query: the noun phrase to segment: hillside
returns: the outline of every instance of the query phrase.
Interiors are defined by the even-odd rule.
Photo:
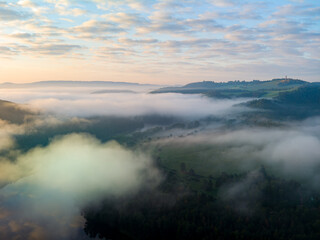
[[[267,81],[263,81],[255,80],[249,82],[243,81],[216,82],[211,81],[207,81],[191,83],[181,87],[171,87],[161,88],[154,91],[152,93],[171,93],[194,94],[204,94],[210,97],[221,98],[253,97],[273,97],[278,96],[280,92],[284,92],[293,90],[299,87],[309,84],[308,82],[302,80],[296,79],[292,79],[280,78]]]
[[[27,118],[32,116],[36,114],[35,113],[25,108],[24,108],[17,104],[11,102],[0,100],[0,119],[3,120],[10,122],[10,123],[19,124],[23,123]]]
[[[301,87],[296,90],[291,92],[282,93],[276,98],[280,101],[287,104],[292,104],[306,106],[319,106],[320,108],[320,85],[317,84],[313,85],[312,84],[305,86]]]
[[[292,91],[284,92],[281,93],[276,97],[272,99],[258,99],[245,103],[246,106],[262,111],[262,114],[267,117],[280,118],[293,118],[298,119],[305,118],[313,116],[320,115],[320,84],[308,84]]]

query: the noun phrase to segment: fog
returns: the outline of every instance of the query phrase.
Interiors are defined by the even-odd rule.
[[[234,168],[241,172],[251,171],[260,166],[267,166],[272,172],[278,176],[305,181],[317,188],[320,187],[319,182],[320,176],[319,172],[320,168],[320,129],[319,118],[313,118],[300,122],[291,122],[284,126],[268,128],[243,126],[236,129],[215,128],[210,130],[206,129],[184,137],[165,138],[155,141],[155,144],[165,145],[192,146],[201,144],[210,146],[220,148],[224,159],[229,160],[224,162],[212,155],[205,156],[213,161],[221,172]]]
[[[194,119],[211,115],[220,116],[241,111],[243,108],[233,106],[239,103],[247,101],[249,99],[243,99],[221,100],[209,98],[197,94],[191,95],[176,94],[172,93],[164,94],[150,94],[151,89],[147,88],[136,88],[134,93],[122,92],[119,90],[127,91],[127,88],[109,88],[107,93],[95,94],[98,90],[104,91],[100,88],[88,88],[76,87],[72,88],[64,87],[57,87],[55,88],[39,88],[29,89],[25,88],[11,89],[0,89],[0,93],[3,99],[9,100],[18,103],[28,104],[32,108],[38,109],[46,112],[69,117],[85,117],[101,115],[108,116],[138,116],[152,114],[172,116]]]
[[[227,202],[236,212],[241,214],[250,215],[256,210],[257,206],[257,202],[262,198],[261,193],[256,186],[265,179],[263,175],[260,170],[254,170],[249,172],[245,178],[237,182],[233,183],[226,184],[220,187],[218,195],[223,202]]]
[[[31,150],[26,154],[18,155],[16,162],[7,162],[3,160],[0,164],[2,173],[1,184],[6,185],[0,192],[2,215],[0,219],[1,227],[0,235],[2,239],[69,239],[73,238],[78,239],[76,235],[81,230],[83,223],[80,216],[81,207],[89,203],[98,201],[107,196],[123,196],[131,194],[143,187],[154,188],[161,180],[161,176],[158,170],[154,167],[150,157],[144,153],[125,149],[115,142],[102,143],[87,134],[73,134],[54,139],[49,146],[43,148],[39,147]],[[11,223],[5,226],[4,222]]]

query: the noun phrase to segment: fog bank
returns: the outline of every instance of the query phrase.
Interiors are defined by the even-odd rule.
[[[0,89],[0,93],[3,99],[9,100],[14,102],[27,104],[32,108],[38,109],[43,111],[70,117],[85,117],[101,115],[108,116],[136,116],[153,114],[180,117],[191,119],[195,119],[205,117],[209,115],[215,115],[219,116],[236,113],[244,109],[233,105],[246,101],[248,99],[215,99],[196,94],[191,95],[170,93],[162,94],[149,94],[149,90],[141,89],[135,93],[125,92],[119,92],[120,90],[129,91],[128,89],[124,89],[117,87],[113,93],[111,88],[108,93],[101,94],[92,94],[94,91],[104,91],[98,88],[45,88],[23,89]]]

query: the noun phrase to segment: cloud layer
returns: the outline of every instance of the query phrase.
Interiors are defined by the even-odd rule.
[[[26,81],[60,79],[85,80],[124,80],[128,81],[168,83],[201,80],[265,79],[287,75],[313,81],[319,80],[319,18],[320,6],[318,2],[310,0],[300,1],[283,0],[279,1],[254,1],[250,0],[238,2],[226,0],[198,1],[190,0],[176,1],[172,0],[158,1],[125,0],[119,1],[74,1],[70,0],[58,1],[23,0],[23,1],[5,1],[0,3],[0,26],[1,30],[0,55],[6,63],[5,76],[10,79],[1,78],[2,81]],[[21,71],[13,71],[18,66]]]

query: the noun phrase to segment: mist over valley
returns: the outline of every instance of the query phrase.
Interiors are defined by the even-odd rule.
[[[23,85],[8,89],[4,87],[0,89],[0,94],[9,101],[1,100],[1,176],[0,180],[1,210],[1,238],[12,239],[28,236],[32,239],[87,239],[98,235],[106,238],[123,239],[149,239],[156,235],[160,240],[173,234],[179,239],[192,239],[204,236],[234,236],[243,217],[259,230],[251,234],[259,239],[266,225],[255,221],[263,217],[271,224],[279,224],[271,218],[270,212],[279,207],[286,211],[291,211],[299,206],[311,212],[319,203],[320,138],[319,85],[300,81],[286,80],[285,89],[281,84],[285,80],[278,80],[279,89],[273,88],[273,97],[255,95],[255,91],[262,92],[258,87],[251,89],[251,97],[221,95],[217,97],[207,93],[215,89],[215,84],[206,82],[198,84],[204,92],[200,93],[187,92],[157,93],[158,86],[132,86],[128,92],[128,85],[112,83],[106,91],[102,85],[83,86],[79,82],[73,87],[55,82],[46,86],[29,87]],[[204,218],[208,221],[201,231],[196,232],[197,223],[183,218],[184,214],[194,214],[193,219]],[[234,227],[221,223],[215,232],[205,233],[222,217],[235,221]],[[234,84],[242,85],[265,84],[269,82],[231,82],[222,90],[227,94]],[[177,227],[194,224],[179,233]],[[314,215],[308,220],[303,218],[306,224],[316,219],[318,215]],[[188,205],[196,204],[197,212],[192,212]],[[209,207],[214,214],[200,213]],[[315,227],[307,236],[315,236],[317,231]],[[284,224],[281,229],[287,234],[290,230]],[[154,217],[161,218],[164,225],[159,225]],[[144,220],[135,222],[142,211]],[[168,218],[177,218],[176,222],[171,222]],[[273,191],[285,191],[284,195]],[[269,230],[271,236],[276,233]],[[145,220],[150,224],[146,227]]]

